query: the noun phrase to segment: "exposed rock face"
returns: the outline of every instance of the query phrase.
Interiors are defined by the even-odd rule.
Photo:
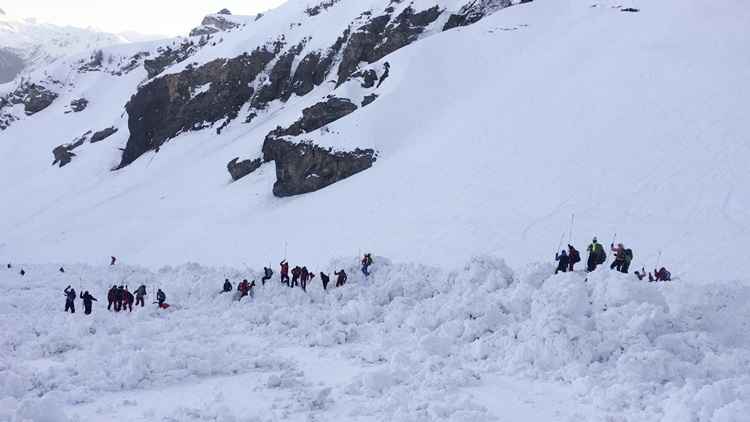
[[[81,99],[76,99],[71,101],[70,105],[70,109],[74,112],[80,112],[84,110],[85,110],[88,105],[89,101],[88,100],[84,98],[79,98]]]
[[[107,138],[112,135],[118,131],[118,129],[114,127],[110,127],[94,133],[90,139],[90,143],[94,143],[99,142]]]
[[[231,60],[221,59],[215,60],[197,68],[190,67],[181,73],[168,75],[155,79],[139,89],[126,106],[129,118],[130,137],[125,148],[119,168],[125,167],[147,151],[158,147],[166,141],[181,132],[200,129],[223,119],[230,120],[234,119],[242,106],[252,97],[254,90],[250,85],[274,57],[273,53],[263,49],[257,49],[250,54],[244,54]]]
[[[287,102],[292,93],[291,87],[292,81],[291,73],[295,58],[304,47],[304,43],[300,43],[281,55],[276,62],[273,67],[268,78],[268,82],[261,87],[253,98],[252,106],[257,109],[261,109],[265,108],[266,104],[276,99],[280,99]]]
[[[179,47],[175,49],[168,47],[159,50],[160,54],[153,59],[148,59],[144,60],[144,67],[147,72],[148,78],[152,78],[158,75],[167,67],[173,64],[181,62],[193,55],[198,49],[192,41],[184,41]]]
[[[232,159],[227,165],[227,168],[233,180],[236,181],[244,177],[258,169],[262,164],[262,159],[248,160],[238,161],[239,157]]]
[[[88,139],[88,135],[90,135],[91,131],[89,131],[84,134],[72,142],[67,144],[63,144],[54,148],[52,154],[53,152],[54,160],[52,165],[57,165],[61,168],[70,163],[76,155],[73,150],[80,146]]]
[[[231,19],[231,12],[227,9],[223,9],[215,14],[205,16],[201,23],[201,25],[191,30],[189,34],[191,37],[194,36],[208,35],[224,31],[230,30],[239,26],[241,24]]]
[[[415,41],[428,25],[435,21],[442,12],[437,5],[429,9],[416,13],[412,7],[408,7],[400,14],[392,20],[390,15],[384,15],[373,18],[366,24],[359,28],[352,34],[343,54],[343,58],[338,70],[338,86],[346,81],[351,74],[355,72],[360,62],[372,63],[401,48]]]
[[[341,0],[325,0],[312,7],[308,7],[305,11],[308,16],[315,16],[333,6]]]
[[[28,115],[32,115],[47,108],[58,96],[58,94],[38,84],[32,84],[27,87],[25,96],[23,100],[25,113]]]
[[[268,150],[275,159],[277,181],[274,183],[273,192],[275,196],[284,197],[302,194],[316,191],[367,169],[371,167],[376,159],[375,151],[369,149],[363,150],[357,149],[351,152],[336,152],[322,148],[311,143],[300,143],[296,144],[279,138],[269,138],[264,144],[264,150]]]
[[[496,11],[513,5],[517,3],[527,3],[533,0],[475,0],[468,3],[459,10],[458,13],[451,15],[443,28],[444,31],[457,27],[470,25],[477,22],[488,15]]]
[[[378,97],[378,95],[376,94],[371,94],[366,96],[365,96],[361,104],[362,107],[365,107],[375,101]]]
[[[332,47],[330,47],[324,57],[321,52],[314,52],[310,53],[303,58],[295,71],[291,85],[293,92],[300,97],[305,95],[324,82],[334,63],[335,58],[341,50],[350,33],[346,32],[340,37],[339,37]]]
[[[357,109],[357,106],[348,99],[335,97],[331,97],[324,101],[316,104],[303,110],[303,116],[286,129],[278,128],[269,133],[268,137],[296,136],[313,131],[333,122],[351,113]],[[270,161],[276,159],[271,153],[266,151],[264,143],[264,161]]]

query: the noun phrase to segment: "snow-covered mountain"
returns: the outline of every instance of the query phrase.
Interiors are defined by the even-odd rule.
[[[62,57],[86,51],[90,52],[96,49],[116,44],[143,40],[142,38],[130,39],[124,34],[113,34],[91,29],[78,28],[70,26],[60,26],[52,24],[38,22],[33,19],[24,19],[11,16],[0,9],[0,84],[13,80],[23,69],[34,69],[43,67]]]
[[[634,268],[666,263],[676,274],[698,278],[746,279],[741,245],[750,242],[744,109],[748,109],[749,56],[742,54],[750,36],[744,29],[750,8],[735,1],[666,1],[645,5],[609,1],[543,0],[520,4],[504,0],[322,1],[293,0],[263,15],[246,18],[215,14],[236,23],[222,28],[209,18],[214,30],[170,41],[109,47],[98,57],[86,52],[35,72],[29,81],[6,92],[0,113],[0,188],[5,202],[0,223],[3,255],[26,261],[98,261],[114,254],[148,266],[189,261],[226,264],[245,262],[254,267],[279,259],[285,248],[292,259],[318,264],[360,250],[437,265],[459,265],[478,253],[498,254],[514,265],[551,260],[557,246],[571,241],[583,251],[594,234],[606,244],[620,240],[635,251]],[[700,31],[709,15],[713,30]]]

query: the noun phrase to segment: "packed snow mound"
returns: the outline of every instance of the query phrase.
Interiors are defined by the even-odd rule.
[[[460,12],[469,1],[414,1],[415,13],[438,5],[445,13],[424,28],[417,41],[367,65],[357,62],[359,72],[390,73],[380,87],[363,88],[359,78],[339,84],[338,74],[331,72],[307,95],[272,101],[251,120],[250,104],[242,104],[234,120],[190,121],[198,130],[177,131],[157,152],[153,145],[129,165],[115,172],[131,135],[125,105],[144,85],[228,58],[236,58],[284,37],[286,50],[305,42],[299,56],[329,48],[352,24],[381,14],[392,2],[385,0],[342,0],[311,15],[305,10],[319,3],[294,0],[243,27],[216,34],[202,47],[198,36],[168,44],[106,49],[105,72],[74,72],[63,64],[45,69],[53,80],[47,87],[58,95],[48,108],[27,117],[19,104],[12,107],[13,124],[0,134],[0,191],[9,207],[0,209],[1,254],[29,262],[95,262],[113,254],[132,262],[154,267],[191,261],[220,265],[248,264],[258,267],[281,256],[287,242],[291,259],[322,266],[330,258],[364,249],[400,259],[450,268],[480,253],[503,255],[513,267],[535,260],[552,260],[557,244],[565,245],[573,213],[572,242],[582,252],[594,234],[607,246],[616,239],[635,251],[633,269],[664,264],[676,275],[696,280],[747,280],[743,251],[750,240],[750,189],[747,180],[746,110],[750,108],[750,56],[744,53],[750,43],[750,5],[735,0],[701,1],[667,0],[640,6],[616,1],[540,0],[502,9],[469,26],[442,31],[451,15]],[[277,198],[272,194],[277,175],[274,162],[262,163],[264,139],[274,128],[292,125],[306,109],[331,96],[350,99],[359,109],[332,123],[291,139],[338,151],[376,150],[377,162],[360,173],[315,192],[291,198]],[[83,134],[112,127],[119,130],[105,141],[80,145],[72,164],[51,168],[56,148],[74,146]],[[226,165],[236,158],[260,165],[250,174],[233,183]],[[219,85],[196,81],[181,99],[204,99]],[[79,113],[67,113],[73,100],[87,98],[89,107]],[[258,76],[270,85],[277,57]],[[142,108],[144,119],[162,116],[164,108]],[[146,72],[144,63],[162,56],[170,59]],[[393,3],[394,17],[406,10],[409,2]],[[507,2],[471,2],[493,8]],[[707,15],[713,22],[709,35],[704,32]],[[638,13],[623,12],[624,5],[641,9]],[[155,130],[171,126],[169,121],[151,126]],[[302,60],[290,61],[292,75]]]
[[[471,391],[481,391],[496,374],[559,383],[575,393],[576,420],[667,421],[740,421],[750,412],[750,329],[750,287],[735,283],[650,283],[604,269],[588,275],[577,272],[551,276],[552,266],[535,264],[514,271],[499,259],[486,256],[473,259],[460,269],[446,270],[422,265],[393,263],[376,256],[371,277],[365,279],[349,259],[332,262],[326,269],[345,268],[351,277],[346,287],[323,291],[318,278],[305,292],[280,285],[277,277],[255,290],[254,297],[236,301],[234,294],[219,294],[223,278],[259,280],[259,272],[191,264],[152,271],[137,267],[66,266],[62,275],[57,265],[25,266],[26,277],[18,276],[17,268],[0,270],[0,397],[4,397],[0,421],[22,420],[32,410],[49,409],[49,420],[103,418],[121,410],[106,405],[136,391],[177,391],[206,383],[213,386],[208,401],[185,406],[164,402],[154,410],[147,398],[123,400],[134,420],[204,420],[210,416],[225,420],[271,420],[275,417],[295,418],[310,414],[325,419],[356,417],[366,420],[495,420],[499,418]],[[132,289],[145,282],[151,300],[157,287],[165,291],[171,307],[162,312],[153,305],[118,314],[106,311],[106,290],[113,284],[128,284]],[[98,299],[92,316],[62,314],[64,286],[90,291]],[[298,356],[308,355],[321,365],[334,358],[333,377],[323,384],[306,382],[306,370],[289,358],[288,349]],[[248,415],[242,403],[222,398],[246,375],[258,383],[251,395],[262,402]]]

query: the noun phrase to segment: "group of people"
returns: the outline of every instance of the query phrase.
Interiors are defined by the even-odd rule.
[[[610,245],[610,249],[614,254],[614,259],[610,266],[610,269],[627,274],[634,257],[632,249],[625,247],[623,243],[614,244],[614,242]],[[559,263],[554,273],[573,271],[575,264],[581,261],[580,253],[573,245],[567,244],[567,250],[563,250],[555,255],[555,260]],[[607,255],[604,248],[595,236],[590,244],[587,248],[588,255],[587,264],[587,272],[594,272],[598,266],[606,263]],[[671,275],[668,270],[664,267],[647,274],[644,267],[640,272],[636,270],[635,274],[641,281],[648,275],[649,281],[653,282],[658,281],[671,281]]]
[[[64,291],[66,298],[65,308],[65,312],[75,313],[75,307],[76,293],[74,289],[69,284]],[[86,292],[81,293],[80,297],[83,301],[84,307],[84,313],[87,315],[91,314],[92,310],[93,301],[97,301],[88,291],[84,291]]]
[[[279,263],[280,269],[280,282],[290,288],[299,287],[306,292],[307,288],[316,276],[316,274],[305,266],[295,266],[290,270],[288,261],[285,259]],[[240,301],[245,296],[252,295],[257,281],[250,282],[244,278],[237,286],[236,291],[238,292]],[[362,272],[366,277],[370,275],[369,268],[374,262],[370,253],[364,255],[361,261],[361,268]],[[335,287],[341,287],[345,285],[348,279],[348,275],[344,269],[333,272],[336,279]],[[330,275],[324,272],[319,272],[320,279],[324,290],[327,290],[329,284],[331,279]],[[264,267],[264,274],[261,280],[263,286],[273,277],[274,271],[268,267]],[[227,277],[224,281],[221,292],[228,293],[233,291],[233,285]]]

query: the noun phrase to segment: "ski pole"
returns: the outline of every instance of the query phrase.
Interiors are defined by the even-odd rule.
[[[555,251],[556,256],[560,251],[560,250],[565,233],[563,232],[560,237],[558,245]]]
[[[658,270],[659,268],[660,261],[662,253],[661,249],[658,253],[656,265],[655,270]]]
[[[612,241],[611,246],[614,246],[614,244],[616,240],[617,233],[615,232],[613,236],[613,240]]]

